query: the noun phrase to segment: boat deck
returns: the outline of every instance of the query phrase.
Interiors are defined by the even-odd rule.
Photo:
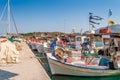
[[[16,64],[11,64],[1,65],[0,68],[0,80],[51,80],[40,63],[39,62],[35,57],[35,56],[28,46],[27,45],[26,43],[22,43],[22,51],[20,51],[20,62]]]

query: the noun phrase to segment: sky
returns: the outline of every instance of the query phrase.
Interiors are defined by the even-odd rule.
[[[119,11],[120,4],[120,0],[10,0],[10,5],[11,11],[14,17],[16,25],[17,25],[18,31],[20,33],[39,32],[57,32],[55,31],[70,33],[74,27],[75,31],[76,32],[80,32],[81,28],[84,31],[89,30],[89,12],[92,12],[94,16],[99,16],[105,19],[101,20],[103,21],[99,21],[100,23],[100,25],[95,25],[96,28],[94,29],[97,29],[101,27],[107,26],[107,24],[109,9],[111,9],[112,13],[112,14],[110,17],[110,19],[116,21],[119,25],[120,21],[120,9]],[[4,7],[7,2],[7,0],[0,0],[0,18]],[[1,30],[0,28],[0,33],[5,33],[6,31],[6,27],[7,25],[0,22]],[[15,33],[15,29],[13,24],[12,17],[11,19],[11,32]],[[7,9],[2,20],[4,20],[5,22],[6,19]]]

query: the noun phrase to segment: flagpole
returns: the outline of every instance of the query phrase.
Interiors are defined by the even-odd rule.
[[[89,19],[89,34],[90,32],[90,17]]]
[[[108,14],[107,26],[107,32],[108,34],[109,24],[109,20],[110,18]]]
[[[90,24],[91,22],[91,18],[93,17],[92,14],[94,13],[89,12],[89,34],[91,32],[91,28]]]
[[[107,30],[109,28],[109,24],[110,16],[108,14],[107,26]]]
[[[91,30],[95,30],[93,28],[95,28],[94,25],[99,25],[100,23],[94,21],[96,20],[100,20],[104,19],[98,16],[94,16],[91,14],[94,14],[90,12],[89,15],[89,30],[90,34],[89,32],[90,38],[90,42],[91,40],[90,45],[91,47],[90,52],[92,49],[92,41],[93,41],[91,32],[93,31]],[[92,24],[92,28],[91,27]]]
[[[91,42],[91,31],[90,24],[90,20],[92,15],[93,14],[89,13],[89,37],[90,45],[89,54],[90,52],[92,47],[91,44],[92,40]]]
[[[107,24],[108,22],[107,27],[107,33],[109,28],[109,23],[110,17],[112,14],[111,8],[110,10],[109,8],[108,19]]]

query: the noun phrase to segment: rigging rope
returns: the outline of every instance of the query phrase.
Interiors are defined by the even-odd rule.
[[[14,25],[17,35],[18,33],[17,25],[16,25],[14,17],[12,12],[11,10],[11,14]]]
[[[0,21],[2,21],[3,15],[4,14],[6,9],[7,9],[7,3],[4,8],[0,17]]]

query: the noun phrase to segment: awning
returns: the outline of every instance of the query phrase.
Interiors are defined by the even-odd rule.
[[[96,34],[103,33],[120,33],[120,25],[118,24],[116,25],[111,25],[108,27],[103,27],[96,30],[95,31]]]

